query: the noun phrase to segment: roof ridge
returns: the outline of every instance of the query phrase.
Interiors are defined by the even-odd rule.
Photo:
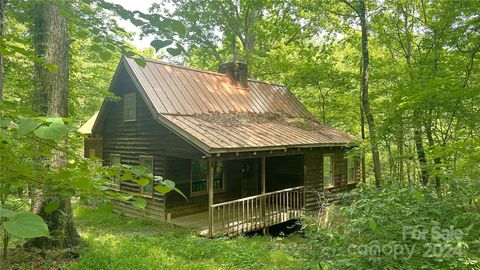
[[[214,75],[218,75],[231,78],[228,75],[220,72],[217,72],[206,70],[201,69],[172,63],[160,60],[152,59],[148,58],[144,58],[144,60],[150,62],[174,67],[192,71],[196,72],[200,72]],[[274,83],[251,78],[247,78],[249,82],[253,82],[276,86],[285,87],[284,85],[278,83]]]

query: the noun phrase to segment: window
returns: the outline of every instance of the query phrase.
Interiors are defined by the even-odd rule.
[[[203,194],[207,193],[208,189],[207,180],[208,169],[208,165],[207,160],[192,160],[191,167],[191,195]],[[216,192],[224,190],[224,174],[223,165],[221,161],[212,161],[213,171],[213,187]]]
[[[124,120],[127,121],[135,121],[136,119],[136,94],[134,93],[129,93],[124,95]]]
[[[140,160],[139,165],[148,169],[152,176],[153,178],[153,157],[149,156],[140,156]],[[145,186],[141,187],[141,193],[146,195],[150,195],[150,197],[153,193],[153,181],[151,181]]]
[[[91,148],[89,149],[89,153],[88,157],[91,158],[96,156],[96,153],[95,148]]]
[[[354,157],[349,157],[347,160],[347,183],[355,183],[356,181],[356,171],[355,164],[356,166],[356,161]]]
[[[121,164],[121,158],[120,154],[111,154],[110,157],[110,165],[113,166],[120,166]],[[113,179],[115,184],[119,187],[117,188],[120,189],[120,185],[121,183],[120,179],[120,175],[115,175]]]
[[[331,187],[334,185],[333,178],[334,167],[333,158],[333,154],[323,155],[323,186],[326,187]]]

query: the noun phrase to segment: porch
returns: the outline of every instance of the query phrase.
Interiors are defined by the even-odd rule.
[[[172,219],[170,222],[178,226],[191,229],[197,233],[204,236],[224,235],[225,236],[236,236],[264,229],[270,226],[285,222],[294,219],[300,218],[304,207],[304,186],[289,188],[230,201],[214,204],[210,207],[210,211],[205,211]]]
[[[205,194],[201,196],[190,193],[189,201],[182,205],[180,200],[174,200],[173,193],[167,203],[167,212],[172,214],[166,217],[168,221],[179,226],[191,229],[202,235],[208,236],[221,235],[234,236],[264,229],[270,226],[299,218],[305,205],[303,170],[303,156],[298,154],[273,157],[262,157],[246,159],[222,160],[222,173],[218,173],[218,164],[219,160],[211,159],[206,160],[205,169]],[[196,177],[190,177],[190,190],[196,189],[197,183],[192,180]],[[183,172],[193,171],[182,169]],[[188,192],[188,186],[184,189]]]

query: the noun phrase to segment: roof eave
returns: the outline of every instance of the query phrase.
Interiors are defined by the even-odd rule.
[[[356,142],[346,142],[344,143],[324,143],[314,144],[292,145],[277,146],[255,147],[230,148],[212,148],[210,151],[211,154],[233,153],[238,152],[238,153],[245,152],[253,152],[270,151],[274,151],[291,149],[295,149],[302,148],[300,149],[311,148],[317,148],[336,147],[340,147],[355,146],[351,144]]]

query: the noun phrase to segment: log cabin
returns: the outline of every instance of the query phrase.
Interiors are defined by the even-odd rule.
[[[177,187],[187,196],[187,200],[174,191],[163,195],[153,188],[159,183],[151,182],[143,187],[128,181],[118,181],[118,191],[140,193],[148,202],[144,210],[140,210],[127,203],[119,201],[115,203],[114,211],[131,217],[145,217],[168,222],[196,230],[209,236],[218,235],[237,235],[264,229],[280,223],[299,218],[303,210],[314,210],[318,208],[317,195],[319,191],[339,192],[351,189],[357,184],[359,177],[359,163],[345,154],[359,140],[352,136],[319,123],[297,98],[282,85],[263,82],[248,78],[247,65],[240,62],[223,63],[216,73],[147,59],[146,67],[140,66],[130,58],[122,57],[111,82],[110,89],[120,99],[116,100],[106,99],[98,112],[81,127],[80,131],[87,135],[84,146],[85,157],[98,156],[107,165],[123,164],[150,168],[153,174],[174,181]]]

